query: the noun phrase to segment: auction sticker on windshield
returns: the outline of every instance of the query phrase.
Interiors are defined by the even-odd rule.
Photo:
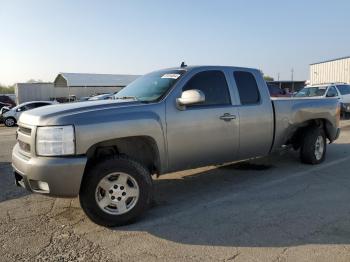
[[[179,74],[165,74],[160,78],[176,79],[181,75]]]

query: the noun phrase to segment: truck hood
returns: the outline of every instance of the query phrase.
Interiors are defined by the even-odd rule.
[[[92,101],[61,104],[45,106],[22,113],[20,117],[18,122],[27,125],[42,126],[46,125],[69,124],[74,124],[74,120],[80,119],[99,116],[102,118],[106,111],[117,111],[121,108],[139,106],[143,105],[143,103],[131,100],[100,100],[98,101]]]

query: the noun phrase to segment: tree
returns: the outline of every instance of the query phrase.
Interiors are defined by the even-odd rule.
[[[274,78],[270,76],[266,75],[262,76],[264,77],[265,81],[274,81]]]
[[[10,86],[1,85],[0,83],[0,94],[13,94],[14,92],[14,85]]]

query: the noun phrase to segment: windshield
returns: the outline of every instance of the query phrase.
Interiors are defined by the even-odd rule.
[[[350,94],[350,85],[338,85],[337,87],[339,91],[342,95],[345,95]]]
[[[179,79],[185,72],[185,70],[163,70],[144,75],[137,79],[128,85],[120,91],[115,95],[115,99],[134,99],[143,102],[150,102],[160,100],[170,89]]]
[[[306,87],[300,90],[295,96],[298,97],[309,97],[324,96],[325,93],[327,89],[327,86],[316,86],[312,87]]]

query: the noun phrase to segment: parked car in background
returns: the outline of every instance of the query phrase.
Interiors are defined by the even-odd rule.
[[[0,95],[0,102],[3,103],[10,105],[11,107],[16,106],[16,104],[14,100],[8,95]]]
[[[76,101],[78,102],[82,102],[87,101],[92,97],[87,96],[85,97],[81,97]]]
[[[3,114],[10,110],[12,107],[13,106],[3,106],[0,110],[0,116],[2,119]]]
[[[350,111],[350,85],[345,83],[329,83],[331,84],[313,85],[309,85],[300,90],[299,92],[295,94],[295,97],[311,97],[338,98],[340,103],[341,103],[341,107],[342,113],[349,113]]]
[[[13,108],[6,108],[6,111],[2,113],[2,116],[4,124],[9,127],[16,125],[20,115],[24,112],[33,109],[44,106],[56,104],[58,103],[55,101],[32,101],[30,102],[23,103]],[[4,110],[5,108],[1,109]]]
[[[4,122],[3,121],[3,119],[2,114],[7,111],[9,111],[12,106],[11,104],[0,102],[0,123]]]
[[[276,84],[268,83],[267,84],[269,91],[271,97],[291,97],[291,94],[286,91],[287,90],[282,89],[278,86]]]
[[[144,75],[125,87],[116,95],[116,99],[58,105],[26,112],[19,118],[18,142],[13,149],[12,162],[16,184],[34,192],[59,197],[79,197],[82,208],[92,221],[105,226],[117,226],[124,225],[133,221],[144,213],[152,201],[152,174],[158,175],[193,168],[264,156],[287,147],[300,151],[300,158],[303,163],[312,164],[320,164],[325,160],[327,144],[337,139],[339,135],[340,106],[337,99],[297,99],[271,98],[266,84],[260,70],[255,69],[220,66],[204,66],[182,67],[157,71]]]
[[[104,100],[113,99],[113,95],[115,94],[112,93],[108,93],[106,94],[102,94],[94,96],[89,98],[88,101]]]
[[[4,107],[12,107],[12,105],[7,103],[0,102],[0,110]]]

